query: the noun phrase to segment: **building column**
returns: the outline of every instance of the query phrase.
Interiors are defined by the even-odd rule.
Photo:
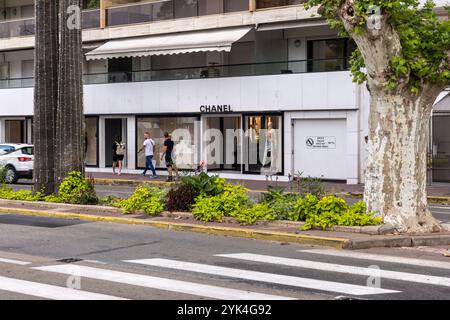
[[[102,29],[106,28],[106,12],[107,0],[100,0],[100,28]]]
[[[99,160],[98,158],[99,164],[99,168],[105,168],[105,121],[104,117],[99,117],[99,129],[98,127],[99,143],[98,147],[99,149]]]
[[[130,116],[126,118],[127,124],[127,133],[126,138],[127,136],[126,147],[127,152],[126,159],[127,159],[126,164],[126,168],[131,170],[135,170],[136,168],[136,120],[135,116]]]

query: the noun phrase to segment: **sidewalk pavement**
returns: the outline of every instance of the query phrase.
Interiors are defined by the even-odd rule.
[[[161,176],[155,179],[152,179],[148,176],[145,177],[139,174],[124,174],[120,176],[109,173],[95,173],[91,172],[86,175],[94,177],[94,178],[98,184],[113,184],[136,185],[145,182],[161,183],[165,182],[166,176]],[[362,195],[364,187],[364,184],[350,185],[343,182],[324,182],[324,186],[327,193],[339,193],[357,195]],[[236,184],[240,184],[253,191],[265,191],[268,185],[284,187],[289,190],[291,185],[289,182],[273,181],[240,180],[232,180],[228,179],[229,182]],[[427,188],[429,198],[430,197],[441,197],[450,199],[450,183],[434,183]],[[295,191],[295,184],[293,184],[293,191]]]
[[[141,213],[125,215],[118,209],[113,207],[77,205],[9,200],[0,200],[0,213],[7,214],[18,214],[28,216],[50,217],[57,218],[136,225],[141,225],[175,231],[183,231],[201,233],[216,236],[227,236],[279,242],[283,244],[293,243],[298,244],[324,246],[345,249],[363,249],[375,247],[401,247],[450,245],[450,232],[421,235],[371,234],[355,231],[355,227],[344,227],[336,231],[313,230],[301,231],[299,222],[287,222],[283,221],[267,222],[260,221],[256,224],[247,226],[238,224],[231,221],[207,223],[194,220],[190,213],[170,213],[166,212],[161,216],[154,217]],[[379,226],[363,227],[378,229]]]

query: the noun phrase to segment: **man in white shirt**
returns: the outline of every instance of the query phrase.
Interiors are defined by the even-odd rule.
[[[155,142],[154,140],[150,138],[150,136],[149,132],[145,132],[144,135],[144,141],[142,146],[139,150],[138,152],[140,152],[145,149],[146,165],[145,169],[142,175],[145,176],[148,169],[152,171],[153,177],[152,175],[153,178],[157,177],[155,169],[153,163],[154,150]]]

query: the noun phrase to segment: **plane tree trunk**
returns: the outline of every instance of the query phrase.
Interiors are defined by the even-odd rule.
[[[84,124],[83,105],[82,64],[81,18],[79,15],[82,11],[76,8],[81,8],[80,0],[59,0],[59,9],[61,18],[60,29],[59,72],[58,108],[57,117],[57,155],[56,176],[58,184],[65,178],[68,172],[73,171],[84,172]]]
[[[34,173],[34,191],[46,194],[50,194],[54,192],[56,184],[55,179],[55,156],[56,150],[55,143],[56,135],[55,124],[57,109],[58,85],[58,17],[57,5],[53,1],[43,0],[35,0],[36,24],[35,69],[34,110],[34,118],[33,133],[35,150]]]
[[[378,93],[371,98],[369,129],[369,153],[366,174],[365,191],[364,195],[368,210],[382,214],[386,223],[391,223],[401,232],[426,232],[439,231],[440,227],[438,223],[432,216],[427,206],[426,177],[426,168],[429,127],[429,118],[434,100],[425,93],[413,96],[407,92],[392,94]]]

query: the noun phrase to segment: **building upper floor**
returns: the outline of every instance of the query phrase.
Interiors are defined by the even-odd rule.
[[[187,33],[171,37],[171,45],[160,46],[168,39],[152,36],[141,40],[147,47],[136,44],[136,39],[121,41],[111,41],[101,45],[85,48],[85,58],[83,62],[84,84],[103,84],[123,82],[133,82],[233,77],[343,71],[349,70],[349,59],[355,47],[354,43],[348,39],[338,37],[336,32],[325,26],[297,28],[282,28],[270,30],[250,28],[222,29],[205,33]],[[26,49],[0,52],[0,89],[32,87],[34,83],[34,49]]]
[[[303,14],[304,8],[300,5],[306,0],[83,0],[82,25],[84,32],[83,41],[92,41],[134,36],[195,30],[222,27],[229,27],[278,21],[291,21],[309,16]],[[34,47],[35,21],[34,0],[0,0],[0,50]]]

